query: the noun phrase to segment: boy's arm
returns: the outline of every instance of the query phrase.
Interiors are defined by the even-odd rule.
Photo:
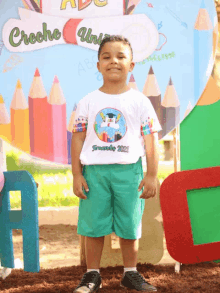
[[[158,149],[158,134],[157,132],[152,134],[146,135],[144,136],[145,146],[146,155],[147,165],[147,174],[145,175],[148,175],[152,177],[157,177],[159,160]]]
[[[147,172],[144,178],[141,182],[139,186],[139,192],[144,186],[144,190],[140,197],[141,198],[148,199],[146,198],[154,197],[156,194],[157,182],[157,176],[159,160],[158,149],[158,134],[157,132],[152,134],[146,135],[144,135],[145,149],[146,153],[147,167]]]
[[[84,199],[88,198],[84,195],[83,190],[83,186],[87,193],[89,191],[87,183],[82,174],[82,165],[80,161],[80,155],[86,136],[86,131],[82,132],[77,132],[72,134],[71,151],[72,171],[74,183],[73,190],[74,194],[78,197]]]
[[[82,132],[78,132],[72,133],[71,152],[72,171],[73,176],[81,174],[82,176],[82,166],[80,160],[80,155],[86,136],[86,131]]]

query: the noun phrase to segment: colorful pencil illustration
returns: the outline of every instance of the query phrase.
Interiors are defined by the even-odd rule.
[[[50,132],[49,141],[50,150],[51,156],[51,161],[59,163],[68,164],[67,153],[67,141],[66,128],[67,130],[66,123],[66,101],[59,82],[57,76],[55,76],[53,83],[48,100],[48,123]]]
[[[211,20],[207,10],[205,6],[204,0],[202,0],[201,6],[199,10],[198,15],[194,27],[194,81],[195,79],[194,88],[194,94],[195,102],[197,102],[203,91],[211,73],[212,67],[209,63],[213,61],[212,57],[213,53],[213,28]],[[209,68],[209,70],[206,69]]]
[[[23,4],[26,9],[30,9],[26,2],[24,1],[26,0],[22,0]]]
[[[22,1],[25,2],[29,9],[33,11],[35,11],[35,10],[32,4],[31,0],[26,0]]]
[[[117,116],[115,123],[117,123],[121,117],[121,116],[120,112]]]
[[[127,7],[126,12],[127,15],[131,15],[134,11],[134,10],[136,7],[141,1],[142,0],[129,0],[128,3]]]
[[[37,1],[34,0],[30,0],[31,3],[33,7],[36,12],[40,12],[40,8],[37,2]]]
[[[67,142],[68,158],[68,164],[71,164],[71,146],[72,134],[73,126],[75,119],[76,104],[75,104],[71,115],[67,129]]]
[[[100,115],[103,121],[105,121],[105,117],[103,113],[101,111]]]
[[[128,85],[129,87],[134,89],[137,90],[138,90],[138,88],[134,78],[133,74],[131,74]]]
[[[143,90],[143,94],[150,99],[151,102],[157,115],[159,121],[161,125],[162,124],[162,120],[161,101],[161,92],[155,75],[153,69],[151,65],[145,84]],[[160,137],[161,133],[161,131],[159,134]]]
[[[48,110],[47,95],[38,69],[36,69],[35,73],[29,94],[29,114],[30,136],[30,154],[37,157],[45,159],[50,160],[50,151],[48,141],[48,139],[50,132],[48,128]]]
[[[11,126],[10,117],[6,108],[3,97],[4,96],[0,95],[0,137],[2,138],[9,143],[11,143]]]
[[[106,131],[104,131],[103,134],[103,141],[106,142],[107,142],[107,138],[108,136]]]
[[[22,0],[23,4],[24,4],[25,8],[33,11],[40,12],[40,5],[38,1],[36,0]]]
[[[96,133],[98,134],[98,126],[96,121],[95,124],[94,128]]]
[[[38,6],[40,9],[40,0],[34,0],[35,2]]]
[[[165,93],[165,94],[161,104],[162,112],[162,118],[163,116],[162,123],[162,137],[163,137],[171,131],[176,126],[177,126],[180,120],[180,103],[174,86],[171,77]]]
[[[114,140],[115,141],[117,141],[121,139],[122,138],[122,134],[118,131],[116,133],[115,131]]]
[[[25,152],[30,152],[30,146],[29,125],[29,113],[28,104],[25,98],[20,80],[18,80],[10,108],[11,116],[11,126],[12,144]]]

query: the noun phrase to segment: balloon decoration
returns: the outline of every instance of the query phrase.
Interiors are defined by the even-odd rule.
[[[1,19],[0,24],[0,81],[0,137],[7,141],[16,147],[36,157],[63,164],[71,163],[70,150],[72,127],[77,103],[88,93],[102,86],[102,77],[97,68],[97,51],[100,43],[104,37],[113,34],[122,34],[130,40],[134,51],[135,68],[128,78],[129,85],[144,93],[151,100],[163,129],[159,134],[160,139],[176,127],[193,108],[204,90],[213,68],[217,38],[217,18],[214,1],[204,0],[175,0],[159,0],[150,2],[134,0],[113,0],[109,1],[91,0],[82,1],[72,0],[9,0],[0,2]],[[104,133],[107,126],[103,126],[98,132]]]

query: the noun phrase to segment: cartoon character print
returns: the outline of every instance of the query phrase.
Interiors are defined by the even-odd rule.
[[[103,118],[103,122],[101,123],[101,127],[111,127],[115,129],[119,129],[119,124],[116,123],[119,121],[119,120],[121,116],[119,113],[116,119],[116,115],[112,113],[107,113],[105,117],[102,112],[100,114]]]
[[[111,108],[105,108],[100,111],[96,116],[95,120],[94,129],[99,139],[102,141],[111,143],[120,140],[125,134],[127,129],[126,124],[125,118],[121,112],[115,109]]]

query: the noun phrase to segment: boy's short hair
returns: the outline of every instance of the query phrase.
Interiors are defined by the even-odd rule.
[[[112,35],[108,37],[106,37],[104,38],[101,43],[99,47],[98,54],[98,59],[100,58],[100,54],[103,47],[107,42],[122,42],[124,44],[128,45],[130,48],[131,53],[132,57],[133,60],[133,51],[130,43],[128,39],[120,35]]]

